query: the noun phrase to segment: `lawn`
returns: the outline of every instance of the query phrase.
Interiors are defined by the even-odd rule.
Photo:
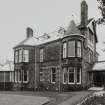
[[[0,95],[1,100],[0,101],[0,105],[39,105],[35,103],[35,100],[38,100],[36,101],[38,104],[38,101],[43,102],[44,97],[45,98],[47,99],[45,100],[50,99],[49,103],[45,104],[48,105],[57,105],[77,95],[82,94],[88,93],[87,91],[83,91],[75,92],[77,91],[73,92],[60,92],[62,93],[56,92],[47,92],[49,91],[41,92],[36,92],[32,91],[34,92],[30,91],[32,92],[26,91],[9,91],[11,92],[7,91],[3,92],[1,90],[0,94],[1,93]],[[4,98],[2,98],[1,99],[1,95],[5,95],[5,96],[5,100],[8,100],[8,103],[11,103],[9,104],[1,104],[2,101],[3,103],[2,99],[4,100]],[[23,104],[26,102],[28,104]],[[18,96],[20,97],[22,98],[18,98]]]

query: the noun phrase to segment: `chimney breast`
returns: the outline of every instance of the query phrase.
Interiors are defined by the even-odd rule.
[[[27,33],[27,38],[32,37],[33,37],[33,29],[29,27],[27,27],[27,31],[26,35]]]

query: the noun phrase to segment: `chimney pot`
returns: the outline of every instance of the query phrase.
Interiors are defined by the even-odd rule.
[[[33,29],[29,27],[27,27],[27,38],[33,37]]]

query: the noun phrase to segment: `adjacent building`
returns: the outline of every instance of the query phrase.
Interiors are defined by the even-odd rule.
[[[38,90],[67,91],[81,89],[88,88],[91,84],[91,80],[92,76],[90,72],[91,71],[94,64],[97,60],[98,59],[98,55],[96,51],[97,36],[96,31],[96,24],[94,18],[88,19],[88,6],[85,0],[81,1],[81,21],[79,25],[76,25],[74,20],[71,21],[67,28],[60,27],[59,30],[56,31],[48,34],[46,33],[39,37],[34,37],[33,35],[33,31],[32,29],[28,27],[27,30],[27,35],[25,40],[24,40],[14,47],[14,64],[15,78],[14,89],[18,89],[31,90],[31,89]]]

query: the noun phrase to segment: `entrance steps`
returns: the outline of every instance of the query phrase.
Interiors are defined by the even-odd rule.
[[[104,90],[104,87],[92,87],[87,90],[90,90],[99,91]]]

